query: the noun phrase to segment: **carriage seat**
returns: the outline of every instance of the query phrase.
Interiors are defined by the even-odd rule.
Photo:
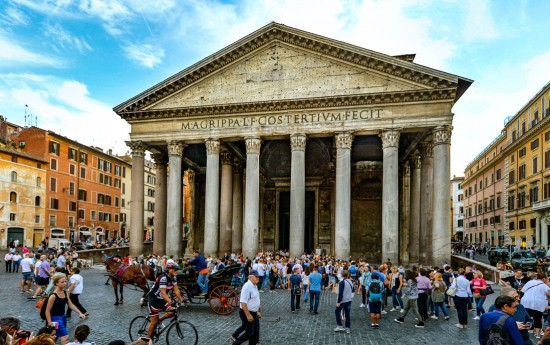
[[[227,266],[213,274],[211,274],[209,278],[210,280],[227,279],[231,279],[231,278],[235,273],[239,272],[241,268],[241,264],[233,264],[228,266]]]
[[[196,270],[194,266],[188,266],[183,268],[182,272],[177,274],[176,277],[178,283],[191,281],[196,280]]]

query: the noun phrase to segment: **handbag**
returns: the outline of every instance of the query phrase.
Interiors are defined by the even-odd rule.
[[[485,290],[480,290],[480,295],[483,296],[487,296],[494,293],[494,291],[491,285],[489,284],[488,283]]]
[[[41,310],[42,307],[45,301],[45,298],[39,298],[36,303],[35,308],[37,310]]]
[[[453,297],[456,295],[457,291],[457,288],[456,279],[447,290],[446,293],[448,296]]]

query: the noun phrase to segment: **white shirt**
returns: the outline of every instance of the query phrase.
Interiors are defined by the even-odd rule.
[[[31,266],[33,263],[32,259],[30,258],[26,258],[21,261],[21,269],[23,273],[31,272]]]
[[[247,307],[250,312],[255,312],[259,311],[260,305],[260,295],[257,287],[249,279],[243,286],[241,292],[240,299],[240,303],[244,303],[247,304]]]
[[[524,285],[522,289],[524,295],[521,300],[521,304],[526,308],[543,312],[548,304],[546,297],[547,293],[550,289],[545,283],[540,280],[531,280]]]
[[[69,287],[72,283],[73,284],[75,285],[73,290],[71,294],[81,294],[83,290],[83,277],[79,274],[73,274],[70,279],[69,282]]]
[[[37,260],[34,266],[35,266],[35,276],[38,276],[40,270],[39,270],[42,263],[42,261],[41,260]]]
[[[265,276],[266,267],[263,263],[259,263],[257,266],[257,270],[259,275],[261,276]]]

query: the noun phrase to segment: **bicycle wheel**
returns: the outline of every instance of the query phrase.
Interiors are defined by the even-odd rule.
[[[181,344],[188,345],[196,345],[198,342],[198,333],[194,325],[186,321],[180,320],[179,319],[178,323],[173,323],[167,331],[166,340],[167,345],[177,345]]]
[[[146,317],[142,316],[138,316],[132,320],[129,327],[129,336],[131,341],[137,340],[140,337],[147,337],[148,328],[150,323],[150,322]]]

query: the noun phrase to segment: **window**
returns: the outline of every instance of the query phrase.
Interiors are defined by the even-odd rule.
[[[99,173],[99,183],[103,184],[104,182],[104,175],[101,173]]]
[[[501,179],[502,178],[501,175],[501,169],[498,169],[496,172],[496,179],[497,181]]]
[[[69,147],[68,150],[68,159],[74,161],[76,161],[77,157],[77,150]]]
[[[530,221],[530,228],[536,228],[536,218],[531,218]]]
[[[17,203],[17,193],[12,191],[12,193],[11,191],[9,197],[10,199],[10,203]]]
[[[484,219],[483,221],[483,225],[486,226],[488,225],[488,219]]]
[[[56,224],[56,217],[54,215],[50,215],[49,219],[49,223],[50,227],[55,226]]]
[[[546,141],[550,141],[550,131],[546,131],[548,132],[545,132],[544,136],[544,140]]]
[[[78,198],[78,200],[82,201],[86,201],[87,197],[87,191],[82,189],[79,189]]]
[[[513,153],[510,157],[511,163],[514,163],[515,161],[515,156]]]
[[[520,220],[518,224],[519,225],[519,229],[522,230],[526,229],[526,220]]]
[[[11,160],[13,163],[17,163],[18,161],[18,157],[14,156],[13,157],[12,155]]]
[[[122,222],[126,222],[126,215],[125,213],[121,213],[120,216],[121,223]]]
[[[74,217],[70,216],[68,218],[68,226],[71,228],[75,227],[74,226]]]
[[[500,215],[496,215],[498,216],[495,216],[495,223],[500,224],[501,222],[501,220]]]
[[[119,165],[115,165],[115,174],[116,176],[120,176],[121,174],[121,167]]]
[[[121,207],[123,207],[124,209],[125,205],[125,199],[121,199]]]
[[[13,171],[11,173],[11,182],[17,182],[17,172]]]
[[[511,230],[515,230],[515,224],[512,220],[510,223],[509,221],[509,229]]]
[[[52,141],[50,141],[49,144],[49,153],[52,154],[59,156],[60,148],[60,147],[59,143]]]
[[[73,182],[69,182],[69,193],[70,195],[74,195],[75,193],[75,183]]]
[[[489,202],[489,210],[491,210],[491,211],[495,209],[495,201],[494,199],[490,199]]]
[[[14,213],[10,213],[10,221],[15,221],[16,219],[16,214]]]
[[[53,198],[51,199],[50,208],[55,209],[59,209],[59,203],[58,199]]]
[[[533,150],[539,147],[539,140],[538,138],[536,139],[535,140],[531,142],[531,150]]]
[[[72,212],[76,211],[76,202],[72,201],[70,201],[69,204],[69,211],[73,211]]]
[[[41,197],[40,196],[36,196],[35,199],[35,206],[40,206],[41,201]]]
[[[80,170],[80,178],[85,179],[86,179],[86,169],[85,167],[81,167]]]
[[[537,185],[530,190],[530,203],[538,202],[539,198],[538,193],[539,195],[539,188]]]
[[[514,142],[516,139],[516,130],[513,130],[512,133],[512,141]]]
[[[69,174],[71,175],[75,175],[76,167],[74,164],[70,164],[69,167]]]
[[[461,206],[459,208],[459,213],[461,216],[464,212],[464,208],[465,207]]]
[[[125,191],[125,183],[122,183],[122,192],[124,195]]]
[[[522,135],[525,134],[526,130],[526,126],[525,122],[522,122],[521,126],[522,130]]]
[[[115,199],[115,205],[114,206],[118,207],[119,205],[119,198],[117,197],[115,197],[114,201]]]
[[[532,168],[533,170],[532,169],[533,174],[536,174],[538,171],[538,157],[534,157],[532,161]]]
[[[94,221],[96,220],[96,211],[91,211],[91,220]]]
[[[98,221],[103,221],[103,212],[98,212]]]
[[[511,194],[508,198],[508,210],[510,211],[515,209],[515,201],[516,197],[512,192]]]
[[[119,221],[119,215],[117,214],[115,214],[115,223],[118,223]]]
[[[501,197],[500,195],[496,197],[498,198],[496,200],[497,205],[497,209],[500,209],[502,207],[501,202]]]
[[[107,195],[105,195],[105,203],[103,204],[108,205],[110,206],[111,204],[111,196]]]
[[[478,206],[478,214],[482,214],[483,212],[483,208],[481,202]]]
[[[55,178],[51,178],[50,181],[50,191],[55,192],[57,191],[57,187],[56,180]]]
[[[489,186],[488,185],[488,179],[486,176],[485,181],[485,187]]]
[[[526,148],[524,147],[520,149],[519,152],[519,158],[521,158],[525,156],[526,154]]]
[[[545,155],[545,168],[546,168],[550,167],[550,150],[546,151],[544,155]]]
[[[79,209],[78,212],[78,219],[83,220],[85,219],[85,210],[83,209]]]
[[[509,184],[511,184],[515,183],[515,171],[513,170],[509,172]]]
[[[479,181],[479,189],[482,190],[483,188],[483,181]]]
[[[457,196],[457,201],[463,201],[463,199],[464,195],[461,194]],[[153,193],[154,195],[154,190]]]
[[[526,173],[526,166],[527,165],[523,164],[521,165],[520,165],[518,170],[519,172],[518,181],[525,179]]]
[[[526,193],[525,191],[521,191],[518,195],[518,208],[524,208],[526,205]]]
[[[41,179],[42,178],[38,177],[36,179],[36,187],[41,187]]]
[[[88,157],[87,153],[83,152],[80,152],[80,156],[79,161],[82,165],[83,164],[87,165],[88,161]]]
[[[464,223],[463,219],[459,219],[457,225],[459,227],[463,227],[463,221]]]
[[[35,215],[35,223],[40,223],[40,215]]]
[[[121,180],[117,178],[115,178],[114,181],[114,186],[115,188],[119,188],[120,190],[121,184]]]
[[[99,194],[98,192],[97,197],[97,203],[100,204],[104,204],[104,196],[103,194]]]
[[[57,170],[57,159],[52,158],[51,160],[50,158],[50,164],[51,170]]]
[[[122,167],[122,177],[125,178],[126,176],[126,167]]]

